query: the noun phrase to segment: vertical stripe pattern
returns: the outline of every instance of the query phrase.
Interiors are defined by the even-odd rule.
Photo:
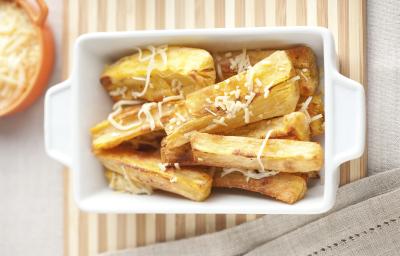
[[[198,28],[227,27],[284,26],[306,25],[311,26],[323,26],[329,28],[334,36],[340,63],[340,71],[345,75],[364,84],[366,83],[365,70],[366,49],[365,30],[365,1],[361,0],[223,0],[121,0],[117,1],[97,0],[64,0],[63,53],[63,75],[66,79],[71,68],[71,57],[74,40],[82,33],[101,31],[117,31],[151,29]],[[64,199],[65,255],[95,255],[105,251],[142,246],[158,242],[170,241],[222,230],[260,217],[263,215],[246,214],[230,215],[216,214],[132,214],[128,215],[83,213],[77,209],[72,197],[72,183],[69,171],[65,169],[64,176],[65,194]],[[341,185],[366,176],[366,156],[359,159],[346,163],[341,168]]]

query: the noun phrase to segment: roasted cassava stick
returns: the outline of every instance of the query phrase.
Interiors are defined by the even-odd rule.
[[[323,152],[319,143],[280,139],[272,139],[268,140],[260,155],[260,159],[258,159],[258,155],[263,142],[262,139],[249,138],[245,137],[213,135],[204,133],[194,133],[191,137],[191,145],[194,162],[204,165],[222,167],[231,167],[249,169],[261,169],[261,163],[266,170],[270,170],[286,172],[307,172],[320,170],[323,163]]]
[[[287,203],[292,204],[303,198],[307,190],[306,177],[298,174],[282,173],[272,176],[259,179],[251,179],[247,180],[245,176],[238,172],[234,172],[221,177],[221,172],[216,172],[213,179],[213,187],[226,188],[236,188],[259,193],[276,199]]]
[[[319,74],[315,55],[309,47],[305,46],[299,46],[285,50],[292,62],[297,74],[300,76],[299,84],[300,88],[300,94],[303,96],[309,96],[313,95],[319,84]],[[215,64],[218,76],[217,77],[217,81],[222,81],[238,74],[238,65],[243,65],[243,52],[248,56],[248,61],[247,65],[251,65],[253,66],[260,61],[278,50],[248,50],[246,51],[221,52],[213,54],[216,60]]]
[[[174,193],[196,201],[203,201],[209,196],[212,182],[211,176],[202,171],[206,167],[180,167],[179,169],[174,167],[167,167],[161,163],[159,152],[140,152],[134,151],[129,148],[122,147],[118,147],[113,149],[96,152],[96,156],[104,166],[108,169],[123,175],[126,173],[128,177],[135,179],[145,184],[154,188]]]
[[[201,88],[215,83],[215,77],[214,62],[210,53],[203,49],[174,46],[160,46],[147,49],[129,56],[124,57],[112,64],[106,67],[100,79],[102,85],[107,90],[114,101],[136,99],[143,99],[147,101],[162,101],[163,97],[189,93]],[[148,85],[145,89],[147,76],[149,78]],[[150,53],[153,48],[154,54]],[[149,73],[150,69],[151,75]]]

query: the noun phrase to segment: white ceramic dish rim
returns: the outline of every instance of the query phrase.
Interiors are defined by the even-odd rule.
[[[179,30],[114,32],[93,33],[80,36],[76,42],[73,55],[73,68],[70,78],[48,90],[45,101],[45,142],[47,154],[71,168],[74,198],[79,208],[85,211],[109,213],[240,213],[263,214],[310,214],[326,212],[333,206],[339,182],[339,166],[346,161],[360,157],[363,152],[365,144],[365,95],[363,87],[358,83],[343,76],[337,71],[337,63],[333,37],[327,29],[318,27],[277,27],[269,28],[203,29]],[[81,72],[89,72],[83,64],[88,54],[88,44],[95,48],[100,46],[102,41],[113,41],[117,50],[119,42],[130,40],[139,40],[144,45],[153,43],[161,38],[195,38],[206,41],[210,39],[218,41],[216,37],[222,37],[228,39],[241,38],[239,44],[251,43],[252,38],[262,37],[269,36],[270,41],[277,37],[282,38],[291,38],[293,44],[293,38],[297,38],[302,41],[301,37],[308,36],[320,37],[322,44],[322,56],[324,88],[325,118],[326,131],[324,140],[325,160],[324,172],[321,178],[324,185],[318,187],[319,199],[306,198],[292,206],[272,200],[244,195],[234,192],[221,194],[204,202],[193,202],[186,199],[163,195],[156,195],[152,197],[122,194],[108,190],[103,180],[103,188],[87,192],[85,186],[90,186],[90,180],[84,177],[82,163],[85,159],[94,157],[87,150],[88,145],[82,145],[82,129],[79,125],[82,120],[80,105],[82,86],[81,81],[82,77],[90,75]],[[90,74],[94,80],[94,86],[102,90],[98,83],[98,74]],[[123,47],[118,51],[120,56],[125,50],[121,51]],[[188,44],[197,44],[192,42]]]

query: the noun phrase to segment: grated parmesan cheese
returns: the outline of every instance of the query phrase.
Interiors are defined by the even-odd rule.
[[[257,160],[260,166],[260,167],[259,171],[264,173],[265,169],[261,159],[261,156],[268,140],[272,132],[272,130],[268,130],[266,134],[264,139],[263,140],[259,150],[257,154]]]
[[[146,78],[140,77],[131,77],[131,79],[141,81],[146,81]]]
[[[254,74],[255,72],[253,68],[250,68],[246,74],[246,78],[245,87],[247,87],[248,91],[251,92],[253,91],[253,86]]]
[[[165,170],[166,172],[166,167],[168,164],[163,163],[159,163],[158,165],[160,170],[164,172]]]
[[[156,47],[150,45],[146,48],[150,51],[150,55],[143,57],[143,53],[141,49],[139,48],[135,48],[137,49],[139,54],[138,58],[140,62],[148,61],[148,64],[146,72],[145,83],[143,90],[141,92],[137,92],[133,91],[132,93],[132,97],[136,98],[144,96],[150,86],[150,79],[153,68],[154,70],[155,64],[155,58],[158,53],[161,57],[163,61],[164,65],[167,65],[167,58],[166,51],[168,47],[169,46],[161,46],[156,48]]]
[[[185,122],[186,122],[186,120],[184,116],[179,113],[176,113],[176,115],[180,121]]]
[[[300,107],[299,111],[305,114],[306,118],[306,120],[307,120],[309,124],[311,119],[311,118],[308,112],[308,107],[312,100],[312,96],[309,96],[302,104],[301,109]]]
[[[244,120],[246,124],[250,122],[250,115],[249,110],[246,106],[246,108],[244,108],[244,112],[245,116],[244,114]]]
[[[115,89],[109,92],[110,96],[116,97],[119,96],[125,97],[125,92],[127,91],[127,87],[123,86],[124,87],[118,87]]]
[[[318,114],[310,118],[310,123],[317,120],[322,118],[324,116],[322,114]]]
[[[112,109],[115,110],[123,106],[128,105],[136,105],[141,104],[144,102],[140,100],[121,100],[117,102],[113,105]]]
[[[299,71],[300,75],[306,80],[304,81],[308,81],[308,78],[304,75],[303,71]]]
[[[141,122],[142,120],[141,118],[144,113],[146,120],[149,124],[150,125],[150,129],[153,130],[155,129],[155,121],[150,111],[152,107],[154,107],[158,105],[154,102],[147,102],[149,103],[144,103],[138,113],[138,118]]]
[[[252,92],[250,94],[245,96],[246,101],[245,105],[248,106],[250,105],[256,95],[256,93]]]
[[[215,124],[224,125],[222,126],[227,126],[226,122],[225,124],[225,119],[226,118],[222,117],[218,119],[213,119],[213,121]]]
[[[242,53],[234,57],[229,59],[230,65],[230,69],[237,72],[238,73],[245,71],[251,67],[249,56],[248,56],[245,48],[243,48],[242,51]]]
[[[163,127],[163,125],[161,121],[162,115],[163,113],[162,108],[162,104],[168,102],[172,101],[179,100],[183,99],[183,95],[180,95],[176,96],[172,96],[164,97],[162,101],[157,103],[158,110],[159,120],[160,125]]]
[[[205,108],[205,110],[214,116],[217,116],[217,114],[209,109],[207,108]]]
[[[34,81],[39,69],[39,64],[41,54],[40,47],[40,38],[38,30],[32,22],[24,10],[17,5],[14,1],[0,1],[0,89],[0,109],[4,108],[15,102],[16,98],[24,92],[27,88],[27,83]]]
[[[221,173],[221,177],[223,177],[231,173],[235,172],[239,172],[243,174],[246,178],[247,183],[250,179],[261,179],[267,177],[273,176],[279,173],[280,172],[274,171],[270,171],[258,172],[255,170],[244,169],[238,168],[223,168],[223,170]]]
[[[114,111],[108,115],[107,119],[113,127],[114,127],[119,130],[128,130],[140,125],[142,123],[140,119],[139,122],[136,122],[129,125],[123,125],[119,123],[114,119],[116,115],[118,115],[122,110],[122,106],[127,105],[135,105],[143,103],[141,102],[143,101],[133,100],[120,100],[114,104],[112,108]]]
[[[255,79],[257,86],[261,87],[263,85],[260,79],[258,78]]]
[[[170,178],[170,182],[172,183],[176,183],[178,179],[177,176],[174,176]]]

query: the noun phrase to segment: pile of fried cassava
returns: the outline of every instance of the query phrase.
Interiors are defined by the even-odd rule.
[[[312,141],[324,133],[324,124],[322,96],[319,91],[319,76],[315,55],[309,47],[301,46],[284,50],[250,50],[210,53],[204,49],[165,45],[156,47],[150,46],[145,49],[136,49],[136,53],[122,58],[106,67],[99,81],[115,103],[108,117],[91,129],[93,152],[105,168],[105,175],[112,189],[137,194],[150,194],[155,190],[168,191],[196,201],[203,201],[209,196],[213,188],[232,188],[255,192],[291,204],[305,197],[308,179],[317,178],[323,163],[323,150],[320,144]]]

